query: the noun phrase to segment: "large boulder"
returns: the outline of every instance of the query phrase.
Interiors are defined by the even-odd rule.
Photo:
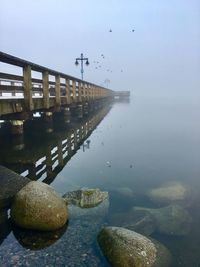
[[[65,194],[63,196],[64,201],[68,204],[72,204],[78,206],[82,208],[89,208],[94,207],[98,205],[106,199],[108,198],[108,192],[100,191],[100,189],[96,189],[82,188],[82,189],[74,191],[68,192]]]
[[[115,267],[165,267],[169,266],[170,262],[170,254],[166,247],[154,240],[150,240],[142,235],[130,230],[124,228],[118,227],[104,227],[100,232],[98,236],[98,242],[103,253],[111,265]]]
[[[11,218],[14,223],[23,228],[40,230],[45,231],[49,231],[58,229],[62,227],[66,223],[68,216],[67,208],[65,203],[62,198],[58,196],[54,189],[48,185],[41,182],[36,181],[32,181],[20,190],[16,195],[12,204],[11,209]]]
[[[190,191],[189,187],[179,182],[171,182],[162,185],[159,187],[152,189],[148,192],[148,195],[154,202],[164,204],[170,204],[177,203],[177,204],[181,203],[188,202],[188,198],[190,197]]]
[[[155,224],[155,230],[161,234],[172,235],[182,236],[186,235],[190,232],[191,228],[191,222],[192,220],[190,215],[187,211],[187,210],[178,205],[169,205],[169,206],[162,208],[154,209],[139,207],[134,207],[132,211],[137,214],[139,212],[141,215],[143,212],[143,217],[146,218],[147,216],[150,217],[154,218]]]

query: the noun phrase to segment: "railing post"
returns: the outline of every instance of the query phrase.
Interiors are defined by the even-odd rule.
[[[49,145],[46,150],[45,157],[46,155],[46,162],[45,160],[46,165],[46,169],[47,177],[51,175],[52,171],[52,159],[51,150],[51,146]]]
[[[70,84],[69,79],[66,78],[65,80],[65,84],[66,96],[66,100],[67,104],[70,104],[71,103],[70,90]]]
[[[60,75],[56,75],[55,78],[55,82],[56,82],[55,86],[56,100],[56,105],[58,108],[61,104],[60,89]]]
[[[76,81],[74,80],[72,80],[72,91],[73,97],[72,95],[73,101],[74,102],[76,102]]]
[[[48,71],[44,71],[42,74],[43,84],[43,102],[44,108],[47,108],[48,110],[49,106],[49,80]]]
[[[27,110],[33,110],[33,104],[32,93],[32,89],[31,72],[31,66],[29,65],[27,65],[23,67],[23,81],[24,93],[24,97],[25,105]]]
[[[92,100],[96,99],[95,98],[95,88],[93,84],[92,86]]]
[[[71,138],[72,140],[71,136],[72,132],[70,130],[67,136],[67,146],[68,156],[71,157],[72,147],[72,145]]]
[[[88,84],[86,84],[84,88],[84,97],[87,102],[88,100],[88,92],[90,89],[90,85]]]
[[[88,101],[87,100],[88,96],[87,98],[88,90],[88,84],[83,84],[83,97],[84,101]]]
[[[95,85],[94,87],[94,99],[98,98],[97,97],[97,89]]]
[[[58,141],[57,147],[58,149],[58,160],[59,166],[64,166],[63,152],[62,149],[62,141]]]
[[[29,164],[28,171],[29,172],[28,177],[32,180],[37,180],[36,169],[35,163],[31,163],[33,164]]]
[[[15,86],[15,82],[13,81],[11,81],[11,92],[12,96],[15,96],[16,94]]]
[[[93,100],[93,85],[90,85],[90,100]]]
[[[83,83],[79,81],[78,84],[78,102],[82,102],[83,98],[82,97],[82,89]]]

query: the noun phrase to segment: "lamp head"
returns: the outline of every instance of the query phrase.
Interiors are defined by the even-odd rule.
[[[87,60],[85,64],[88,66],[89,65],[89,61]]]
[[[78,66],[79,64],[79,63],[77,59],[76,58],[75,65]]]

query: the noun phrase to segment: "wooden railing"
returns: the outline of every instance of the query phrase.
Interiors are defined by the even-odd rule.
[[[0,52],[0,62],[5,63],[22,68],[23,72],[23,76],[13,75],[9,73],[4,73],[0,72],[0,106],[3,99],[5,103],[5,98],[19,100],[21,106],[15,111],[21,111],[25,110],[30,111],[40,109],[48,109],[55,106],[59,107],[62,105],[71,105],[69,104],[88,101],[92,101],[99,99],[106,98],[113,95],[113,91],[103,87],[79,79],[60,72],[55,71],[22,59]],[[0,115],[12,112],[9,109],[5,110],[7,106],[5,104],[0,109]],[[32,71],[39,72],[43,79],[36,79],[32,77]],[[50,77],[54,77],[55,81],[50,81]]]

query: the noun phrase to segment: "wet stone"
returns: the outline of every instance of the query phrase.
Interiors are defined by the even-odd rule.
[[[64,202],[62,198],[58,195],[54,189],[48,185],[44,183],[36,181],[32,181],[20,190],[16,195],[12,204],[11,209],[11,218],[14,223],[20,227],[24,228],[45,231],[51,231],[56,230],[63,227],[67,221],[68,217],[67,207]]]
[[[27,230],[17,228],[12,230],[17,240],[17,242],[12,234],[10,235],[1,248],[0,255],[4,267],[13,267],[8,260],[10,257],[10,253],[15,253],[12,255],[19,255],[20,257],[19,261],[22,266],[32,266],[36,267],[45,266],[53,267],[57,266],[78,267],[106,267],[107,265],[97,252],[95,247],[96,237],[100,229],[104,224],[109,208],[108,198],[97,206],[93,208],[82,208],[73,205],[69,205],[69,223],[63,234],[58,231],[52,232],[38,232]]]
[[[102,251],[104,255],[112,266],[121,267],[157,267],[168,267],[170,264],[171,256],[167,248],[160,243],[152,239],[148,239],[142,235],[124,228],[118,227],[104,227],[100,232],[98,236],[98,242]]]
[[[82,188],[82,189],[76,191],[68,192],[67,193],[63,195],[63,199],[64,199],[66,203],[75,205],[83,208],[87,208],[94,207],[98,205],[106,199],[108,198],[108,192],[104,192],[99,189]]]

